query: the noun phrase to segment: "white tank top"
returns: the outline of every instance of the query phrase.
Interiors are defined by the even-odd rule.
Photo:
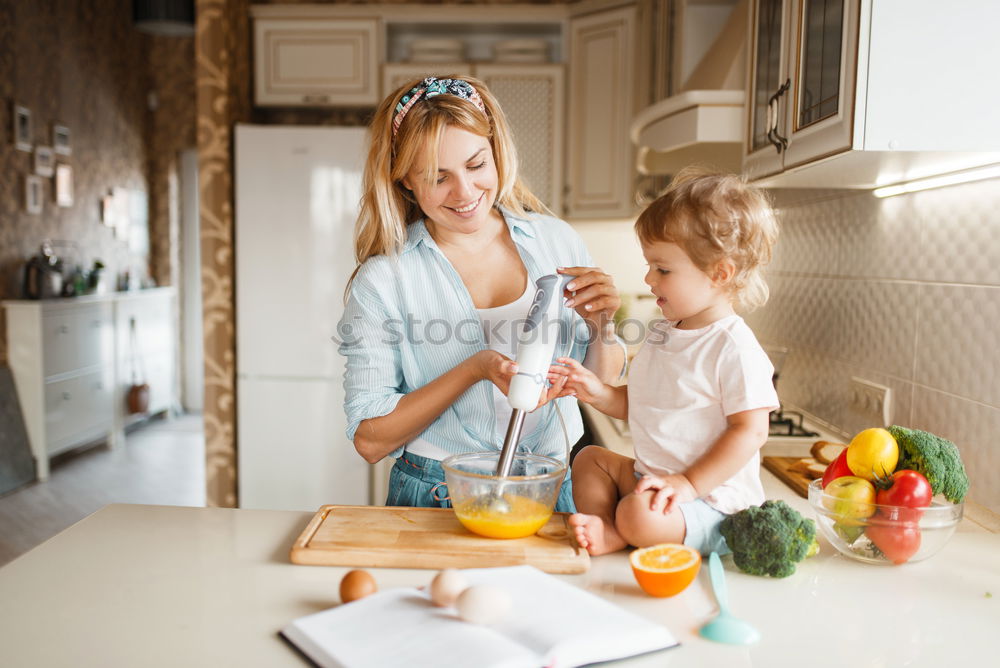
[[[513,302],[496,307],[476,310],[482,324],[487,348],[498,352],[513,360],[516,356],[518,338],[536,290],[529,280],[523,295]],[[452,454],[418,436],[405,446],[407,451],[417,455],[437,460],[441,460]],[[500,439],[505,436],[512,412],[505,395],[493,384],[493,396]],[[522,429],[522,435],[530,434],[540,421],[542,410],[526,414]]]

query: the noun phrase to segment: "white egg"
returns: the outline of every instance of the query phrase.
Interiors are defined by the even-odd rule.
[[[464,590],[459,596],[456,602],[456,606],[459,616],[467,622],[479,624],[492,624],[500,621],[508,615],[512,606],[511,598],[507,592],[497,587],[489,585],[474,585]]]
[[[454,605],[458,597],[468,586],[466,578],[458,571],[454,569],[446,569],[439,572],[433,579],[430,585],[430,597],[433,604],[440,607],[448,607]]]

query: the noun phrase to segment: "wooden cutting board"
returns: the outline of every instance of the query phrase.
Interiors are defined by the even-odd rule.
[[[808,486],[812,479],[800,472],[789,470],[789,467],[800,461],[803,457],[792,457],[766,456],[762,458],[762,465],[803,498],[808,498]]]
[[[547,524],[533,536],[515,539],[494,539],[477,536],[463,527],[450,509],[394,507],[326,505],[320,508],[291,548],[291,561],[296,564],[365,567],[422,568],[432,569],[490,567],[528,564],[550,573],[581,573],[589,570],[590,554],[578,547],[567,523],[568,513],[554,513]]]

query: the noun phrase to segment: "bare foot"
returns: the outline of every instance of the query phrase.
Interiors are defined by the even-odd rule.
[[[585,549],[592,557],[621,550],[627,546],[626,541],[620,536],[611,523],[596,515],[577,513],[571,515],[568,521],[574,532],[578,544]]]

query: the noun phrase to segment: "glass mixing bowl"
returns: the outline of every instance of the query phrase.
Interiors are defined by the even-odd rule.
[[[935,554],[947,543],[963,516],[963,505],[933,499],[930,507],[918,509],[848,500],[825,493],[822,487],[822,480],[812,480],[808,488],[808,500],[816,514],[819,531],[839,552],[855,560],[873,564],[899,564],[923,560]]]
[[[553,458],[529,454],[516,454],[513,459],[510,476],[501,479],[495,476],[500,452],[485,452],[449,456],[442,462],[449,495],[457,518],[471,532],[491,538],[517,538],[532,535],[547,523],[553,511],[567,469],[565,464]]]

